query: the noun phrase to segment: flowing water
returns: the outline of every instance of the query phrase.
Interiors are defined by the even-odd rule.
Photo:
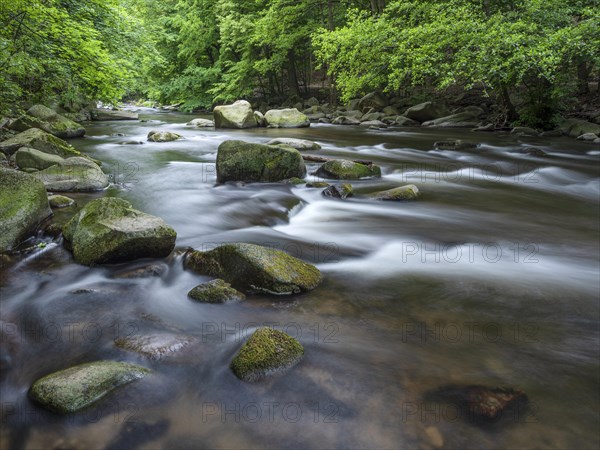
[[[142,110],[143,122],[107,122],[88,125],[88,136],[72,143],[101,162],[114,183],[103,193],[74,195],[79,206],[102,195],[126,198],[138,209],[159,216],[176,229],[178,251],[166,261],[144,261],[90,268],[75,264],[59,240],[38,236],[47,247],[15,257],[3,267],[0,310],[5,365],[0,385],[2,411],[1,448],[436,448],[599,448],[599,243],[600,149],[566,138],[538,138],[457,130],[403,129],[381,131],[316,124],[307,129],[211,130],[185,127],[191,116]],[[228,138],[262,143],[279,136],[317,140],[324,149],[310,153],[331,157],[371,160],[382,167],[382,179],[352,182],[357,196],[343,201],[324,198],[317,189],[280,184],[216,184],[215,162],[218,144]],[[238,304],[216,305],[194,303],[185,296],[192,287],[210,278],[182,270],[182,253],[184,248],[208,249],[225,242],[250,242],[278,248],[319,266],[325,281],[315,291],[292,297],[254,296]],[[65,417],[46,412],[27,399],[27,389],[38,377],[75,364],[99,359],[125,360],[152,368],[155,374],[123,388],[83,413]],[[306,349],[303,361],[288,372],[259,383],[245,384],[236,378],[227,365],[249,333],[261,325],[272,325],[298,338]],[[526,391],[530,405],[484,426],[466,419],[460,410],[425,400],[429,392],[447,384],[507,385]],[[165,333],[192,336],[196,343],[175,358],[156,361],[114,347],[116,337]],[[423,196],[414,203],[369,201],[368,193],[405,184],[417,184]],[[434,141],[451,138],[480,143],[480,148],[461,151],[433,150]],[[124,279],[119,274],[152,263],[167,267],[160,277]],[[176,131],[186,139],[170,143],[145,143],[150,129]],[[547,157],[530,156],[521,152],[528,145],[545,150]],[[57,211],[54,220],[62,223],[76,209]],[[313,180],[317,164],[308,163],[308,180]],[[128,141],[145,141],[143,145],[123,144]]]

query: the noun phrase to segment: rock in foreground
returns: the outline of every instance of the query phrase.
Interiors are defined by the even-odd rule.
[[[298,341],[285,333],[274,329],[265,327],[257,330],[252,335],[243,345],[232,361],[230,366],[237,377],[246,382],[256,382],[275,373],[284,371],[296,365],[302,358],[304,354],[304,349]]]
[[[219,145],[216,164],[217,174],[217,181],[221,183],[229,181],[262,182],[275,182],[295,177],[302,178],[307,174],[304,162],[299,152],[295,149],[288,147],[248,143],[242,141],[230,140]]]
[[[314,266],[275,249],[252,244],[240,243],[222,245],[213,250],[205,252],[193,251],[189,253],[186,259],[186,267],[203,274],[221,278],[230,283],[236,288],[249,293],[258,292],[279,295],[289,295],[312,290],[318,286],[322,279],[320,271]]]
[[[32,176],[24,173],[9,169],[0,168],[0,253],[11,250],[34,233],[38,225],[46,218],[52,214],[49,206],[45,188],[43,184]]]
[[[144,377],[150,370],[136,365],[112,361],[97,361],[72,367],[46,376],[36,381],[32,386],[29,392],[29,396],[44,407],[55,412],[65,414],[75,412],[91,405],[117,388],[121,386]]]
[[[54,165],[63,163],[65,159],[60,156],[46,153],[40,151],[32,148],[22,147],[15,154],[15,160],[18,167],[22,170],[30,169],[43,170]]]
[[[94,200],[88,204],[63,227],[63,235],[68,246],[72,250],[75,260],[82,264],[89,265],[127,261],[145,257],[154,257],[159,258],[168,256],[174,248],[177,233],[160,218],[135,210],[128,201],[116,198],[102,198]]]
[[[89,192],[103,190],[110,184],[107,176],[98,165],[88,159],[81,157],[71,157],[58,164],[50,167],[34,174],[45,186],[47,190],[51,191],[66,192]]]
[[[198,285],[188,292],[188,297],[198,302],[211,303],[225,303],[241,301],[245,299],[245,295],[233,288],[232,288],[230,284],[221,279],[217,279]]]
[[[270,110],[264,115],[265,122],[267,127],[276,128],[295,128],[310,127],[310,121],[307,116],[299,111],[295,108],[289,108],[291,109]]]
[[[348,160],[332,160],[323,164],[316,172],[317,175],[323,178],[346,180],[374,177],[378,178],[381,177],[381,171],[379,167],[375,165],[367,165],[358,163]]]
[[[258,124],[250,103],[244,100],[240,100],[230,105],[224,105],[215,107],[213,111],[214,122],[215,128],[228,128],[241,129],[257,127]]]

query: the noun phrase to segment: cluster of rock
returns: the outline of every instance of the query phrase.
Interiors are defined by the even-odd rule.
[[[307,116],[300,112],[296,108],[276,109],[267,111],[264,115],[258,111],[254,111],[250,103],[244,100],[240,100],[230,105],[216,106],[213,111],[214,121],[215,128],[225,128],[242,129],[259,127],[282,128],[293,128],[310,127],[310,122]]]

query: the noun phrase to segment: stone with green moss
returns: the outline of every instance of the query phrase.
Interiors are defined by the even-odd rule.
[[[213,113],[215,128],[233,128],[238,129],[253,128],[258,126],[256,117],[250,103],[244,100],[240,100],[230,105],[222,105],[214,108]]]
[[[419,189],[414,185],[408,185],[399,187],[388,190],[375,193],[372,197],[377,200],[390,201],[401,201],[416,200],[419,196]]]
[[[65,141],[42,130],[35,128],[30,128],[0,143],[0,150],[10,156],[22,147],[33,148],[42,152],[60,156],[64,158],[75,156],[82,156],[80,152],[78,151]]]
[[[73,413],[83,409],[93,404],[119,387],[139,379],[150,373],[149,369],[131,364],[113,361],[97,361],[89,363],[82,364],[50,374],[34,382],[29,391],[29,396],[43,407],[54,412],[64,414]]]
[[[287,180],[285,181],[289,184],[296,185],[306,184],[306,182],[304,179],[296,177],[294,177]]]
[[[228,140],[219,145],[216,165],[218,182],[236,181],[255,182],[276,182],[295,177],[303,178],[307,172],[301,154],[296,150],[290,147],[257,144],[234,140]]]
[[[49,203],[52,208],[63,208],[71,206],[75,204],[75,200],[71,198],[65,196],[59,195],[49,195],[48,198]]]
[[[176,232],[160,218],[135,210],[128,201],[116,198],[102,198],[91,201],[63,227],[63,234],[67,247],[72,250],[75,260],[81,264],[90,265],[128,261],[144,257],[154,257],[159,258],[168,256],[175,247]]]
[[[199,273],[221,278],[230,283],[236,288],[248,293],[265,293],[279,295],[289,295],[309,291],[317,287],[323,278],[320,271],[314,266],[291,256],[286,253],[276,249],[247,243],[226,244],[206,252],[193,251],[188,254],[185,261],[186,267]]]
[[[310,127],[310,121],[307,116],[299,111],[295,108],[288,108],[290,109],[271,110],[267,111],[264,117],[265,119],[266,126],[272,128],[295,128]]]
[[[72,138],[84,136],[86,131],[84,127],[77,123],[69,119],[42,105],[35,105],[28,110],[27,113],[19,118],[10,125],[10,128],[17,131],[25,131],[31,128],[38,128],[55,136],[61,138]]]
[[[351,184],[347,183],[344,183],[340,185],[334,185],[330,186],[323,190],[322,195],[326,197],[333,198],[345,199],[349,197],[353,196],[353,188]]]
[[[310,188],[326,188],[330,186],[330,184],[326,182],[313,182],[311,183],[307,183],[307,185],[306,186]]]
[[[36,178],[42,181],[48,191],[67,192],[89,192],[103,190],[110,184],[107,175],[103,173],[100,167],[89,159],[81,157],[72,157],[64,160],[62,163],[54,165],[35,174]]]
[[[277,138],[267,142],[267,145],[285,145],[289,146],[298,150],[317,150],[321,149],[321,146],[315,142],[309,140],[290,138]]]
[[[176,133],[172,132],[164,131],[160,132],[154,131],[150,131],[146,139],[151,142],[170,142],[175,141],[181,138],[182,136]]]
[[[226,303],[240,301],[245,299],[245,295],[242,293],[231,287],[231,285],[225,281],[220,279],[217,279],[198,285],[188,292],[188,297],[196,301],[207,303]]]
[[[30,169],[43,170],[54,165],[63,163],[65,159],[60,156],[46,153],[40,151],[32,148],[22,147],[14,155],[17,166],[22,170]]]
[[[367,178],[377,178],[381,177],[381,171],[379,167],[373,164],[369,165],[357,163],[349,160],[330,160],[322,165],[316,172],[317,175],[324,178],[344,180]]]
[[[0,168],[0,253],[12,250],[20,243],[34,234],[39,224],[52,213],[48,203],[46,192],[43,184],[33,176],[11,169]]]
[[[264,327],[255,331],[243,345],[238,353],[231,362],[230,367],[237,377],[246,382],[255,382],[279,372],[285,371],[298,363],[304,355],[304,348],[297,340],[285,333],[272,328]]]

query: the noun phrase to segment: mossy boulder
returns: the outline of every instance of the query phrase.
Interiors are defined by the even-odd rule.
[[[84,127],[77,123],[57,113],[53,110],[42,105],[35,105],[28,110],[27,113],[11,123],[10,128],[14,130],[22,132],[32,128],[38,128],[55,136],[61,138],[72,138],[84,136],[86,131]]]
[[[98,108],[90,109],[90,115],[92,120],[98,121],[127,120],[139,120],[139,114],[130,111],[114,110],[102,109]]]
[[[317,150],[321,149],[321,146],[313,141],[300,139],[288,138],[279,138],[271,140],[266,145],[285,145],[289,146],[298,150]]]
[[[52,214],[44,186],[41,182],[30,175],[10,169],[0,168],[0,253],[11,250],[24,240],[33,235],[38,225],[46,218]]]
[[[265,293],[279,295],[289,295],[312,290],[318,286],[322,279],[320,271],[314,266],[275,249],[252,244],[240,243],[222,245],[213,250],[204,252],[193,251],[188,254],[185,261],[186,267],[199,273],[221,278],[230,283],[236,288],[248,293]]]
[[[82,154],[65,141],[42,130],[35,128],[30,128],[0,143],[0,150],[10,156],[22,147],[32,148],[40,151],[46,153],[60,156],[64,158],[75,156],[80,156]]]
[[[401,201],[416,200],[419,196],[419,192],[418,188],[414,185],[408,185],[399,187],[384,191],[378,192],[372,195],[373,198],[377,200],[390,201]]]
[[[71,206],[75,204],[75,200],[71,198],[65,196],[59,195],[49,195],[48,198],[49,203],[52,208],[62,208]]]
[[[295,128],[310,127],[310,121],[307,116],[299,111],[295,108],[288,108],[290,109],[271,110],[267,111],[264,117],[265,121],[267,127],[276,128]]]
[[[245,295],[242,293],[231,287],[231,285],[225,281],[220,279],[217,279],[198,285],[188,292],[188,297],[198,302],[211,303],[225,303],[241,301],[245,299]]]
[[[175,141],[181,138],[181,135],[173,132],[164,131],[160,132],[154,131],[150,131],[146,139],[151,142],[170,142]]]
[[[76,261],[82,264],[89,265],[128,261],[144,257],[154,257],[158,258],[168,256],[174,248],[176,237],[176,232],[160,218],[135,210],[128,201],[116,198],[102,198],[91,201],[63,227],[63,235],[67,245],[72,251]]]
[[[442,117],[446,117],[450,115],[450,112],[445,105],[435,102],[428,101],[414,106],[407,109],[403,116],[421,123],[437,119]]]
[[[373,177],[377,178],[381,177],[381,171],[379,167],[373,164],[369,165],[357,163],[349,160],[332,160],[323,164],[316,172],[317,175],[323,178],[346,180],[366,178]]]
[[[81,157],[74,157],[66,159],[61,163],[35,173],[36,178],[42,181],[48,191],[69,192],[89,192],[102,190],[106,188],[109,183],[107,175],[103,173],[100,167],[89,159]]]
[[[240,99],[231,105],[222,105],[214,108],[213,113],[215,128],[229,128],[240,129],[257,127],[258,125],[254,112],[249,102]]]
[[[32,148],[22,147],[14,155],[17,166],[23,170],[28,169],[43,170],[54,165],[63,163],[65,159],[60,156],[46,153],[40,151]]]
[[[54,412],[65,414],[76,412],[93,404],[121,386],[142,378],[150,372],[150,370],[136,365],[113,361],[96,361],[75,366],[46,376],[35,381],[29,391],[29,396],[43,407]]]
[[[295,177],[301,178],[305,176],[306,170],[302,157],[296,149],[289,147],[257,144],[234,140],[228,140],[219,145],[216,164],[218,182],[236,181],[255,182],[275,182]]]
[[[285,333],[271,328],[266,327],[256,330],[241,348],[230,364],[231,369],[238,378],[246,382],[255,382],[279,372],[283,372],[297,364],[302,358],[304,354],[304,348],[297,340]]]
[[[322,195],[326,197],[332,198],[345,199],[349,197],[353,196],[353,189],[352,184],[344,183],[340,185],[332,185],[323,190]]]

